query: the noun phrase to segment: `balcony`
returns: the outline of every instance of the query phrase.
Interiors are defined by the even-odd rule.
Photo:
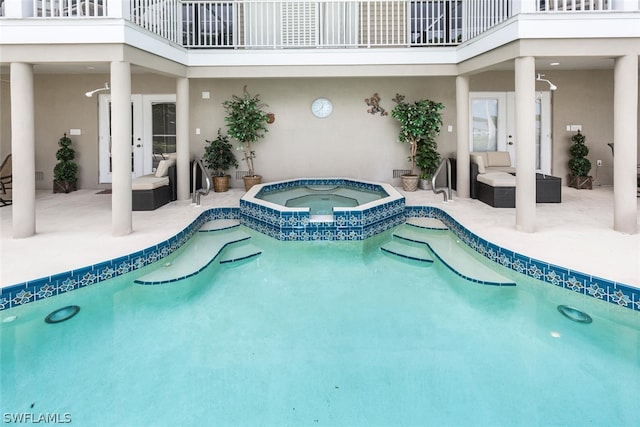
[[[123,19],[177,45],[190,49],[299,49],[322,48],[336,49],[351,48],[378,48],[455,46],[479,35],[520,13],[545,14],[575,14],[612,12],[629,2],[610,0],[396,0],[306,0],[288,1],[266,0],[235,0],[219,1],[197,0],[38,0],[0,0],[0,17],[43,20]]]

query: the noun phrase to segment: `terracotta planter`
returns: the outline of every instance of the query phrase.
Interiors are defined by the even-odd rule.
[[[568,186],[578,189],[592,189],[593,177],[589,176],[579,176],[569,175],[569,181]]]
[[[230,178],[228,174],[223,176],[214,176],[213,179],[213,186],[214,192],[224,192],[228,191],[229,187],[229,182]]]
[[[247,176],[243,177],[245,188],[246,192],[247,191],[253,186],[261,183],[262,177],[261,175],[255,175],[251,176]]]
[[[402,187],[404,191],[416,191],[418,186],[419,180],[419,176],[417,175],[402,175],[401,178],[402,183]]]

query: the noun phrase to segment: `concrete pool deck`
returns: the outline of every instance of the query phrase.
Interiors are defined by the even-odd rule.
[[[79,268],[125,255],[151,246],[169,238],[187,226],[204,210],[214,207],[238,207],[240,197],[246,192],[238,187],[224,193],[213,193],[202,197],[200,207],[190,206],[190,200],[174,202],[153,211],[133,212],[133,233],[123,237],[112,237],[111,232],[111,197],[107,194],[97,194],[101,189],[82,190],[68,194],[53,194],[48,191],[38,191],[36,197],[36,235],[23,239],[13,239],[12,234],[12,208],[0,207],[0,287],[7,286]],[[515,209],[503,209],[493,208],[477,200],[454,198],[453,202],[443,203],[441,195],[435,196],[432,191],[401,192],[406,198],[406,205],[422,205],[440,207],[472,232],[495,244],[527,256],[592,275],[640,288],[640,234],[630,235],[613,231],[613,187],[596,187],[592,190],[578,190],[562,186],[562,203],[537,204],[536,217],[537,231],[533,233],[517,232],[515,226]]]

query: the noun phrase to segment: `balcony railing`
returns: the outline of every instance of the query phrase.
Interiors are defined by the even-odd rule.
[[[345,48],[451,46],[458,44],[481,34],[518,13],[564,13],[603,12],[615,10],[614,0],[344,0],[75,0],[31,0],[33,10],[18,17],[50,18],[100,18],[109,17],[124,18],[141,27],[177,44],[193,49],[222,49]],[[0,11],[6,10],[8,0],[0,0]],[[110,4],[113,10],[107,10]]]
[[[174,41],[188,48],[331,48],[433,46],[448,46],[460,43],[465,37],[464,22],[465,11],[479,14],[486,0],[428,0],[418,1],[396,0],[370,1],[340,0],[294,1],[255,0],[225,1],[183,0],[177,13],[180,17],[182,39]],[[155,3],[155,7],[132,8],[132,21],[161,35],[163,16],[175,4],[170,1]],[[485,30],[487,25],[494,25],[508,17],[510,0],[490,0],[497,5],[491,12],[499,12],[488,19],[477,17],[473,20],[474,30],[466,34],[476,34]],[[145,0],[132,0],[139,3]],[[136,12],[147,9],[142,13]]]
[[[613,1],[609,0],[542,0],[537,5],[537,10],[541,12],[574,12],[578,11],[583,12],[591,11],[596,12],[600,11],[613,10]]]

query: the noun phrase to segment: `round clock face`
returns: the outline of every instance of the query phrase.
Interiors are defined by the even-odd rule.
[[[333,107],[331,101],[325,98],[319,98],[314,100],[311,106],[312,113],[317,117],[324,118],[328,116],[332,113]]]

